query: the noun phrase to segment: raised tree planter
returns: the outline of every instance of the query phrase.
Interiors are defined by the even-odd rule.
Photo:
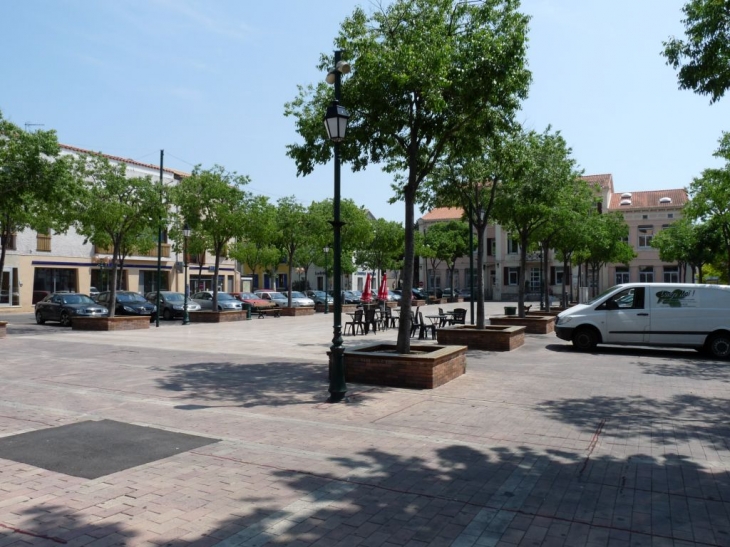
[[[356,311],[359,305],[355,304],[342,304],[342,313],[351,313]],[[334,309],[334,304],[332,304],[329,308],[330,313],[332,313]]]
[[[306,306],[304,307],[281,307],[281,316],[290,316],[288,317],[297,316],[307,316],[315,314],[315,306]]]
[[[0,338],[5,338],[7,335],[7,321],[0,321]]]
[[[466,346],[421,345],[411,344],[411,354],[396,354],[396,345],[388,343],[346,350],[344,356],[346,382],[350,382],[403,388],[432,389],[444,384],[464,374],[466,370]]]
[[[72,330],[97,331],[115,331],[145,329],[149,329],[150,323],[150,316],[116,316],[112,318],[104,317],[74,317],[71,322]]]
[[[205,311],[201,311],[189,312],[189,317],[191,322],[200,323],[217,323],[237,321],[241,321],[246,320],[247,315],[247,311],[224,311],[220,312],[207,310]]]
[[[456,325],[437,329],[438,344],[451,345],[466,345],[470,349],[474,349],[490,351],[511,351],[518,348],[524,344],[526,327],[520,326],[487,325],[482,330],[473,325]]]
[[[464,301],[463,297],[458,296],[456,297],[451,297],[447,298],[447,302],[452,303],[464,302]]]
[[[554,332],[554,328],[556,317],[543,315],[537,316],[529,315],[523,318],[516,316],[510,316],[498,315],[496,316],[490,316],[489,320],[491,325],[515,326],[526,326],[526,334],[546,334]]]
[[[412,303],[412,308],[423,306],[424,306],[427,304],[426,300],[413,300]]]
[[[561,311],[565,311],[562,309],[550,308],[552,309],[549,311],[530,311],[526,312],[526,316],[551,316],[556,317]]]

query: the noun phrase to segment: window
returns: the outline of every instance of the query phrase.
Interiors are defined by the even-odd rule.
[[[663,279],[665,283],[679,283],[679,266],[663,266]]]
[[[530,271],[529,288],[530,291],[541,291],[541,283],[542,277],[540,268],[536,267],[532,267]]]
[[[672,218],[674,217],[673,213],[668,213],[667,218]]]
[[[626,267],[617,267],[615,274],[615,284],[622,284],[630,282],[629,269]]]
[[[653,226],[648,226],[638,226],[638,245],[639,249],[644,249],[651,248],[651,243],[653,236]]]
[[[514,267],[516,268],[508,268],[508,280],[507,284],[513,286],[514,286],[518,285],[519,279],[519,268]]]
[[[37,252],[51,252],[51,237],[50,233],[43,234],[39,232],[37,235]]]
[[[16,243],[16,233],[10,233],[7,240],[5,248],[7,249],[5,250],[17,250]]]
[[[639,282],[645,282],[649,283],[654,282],[654,274],[652,266],[645,266],[639,268]]]
[[[644,214],[643,216],[642,214],[642,219],[644,219],[644,220],[648,219],[648,215]]]
[[[616,294],[609,299],[613,304],[613,309],[640,309],[644,309],[644,287],[638,287],[636,288],[632,288],[626,289]],[[608,309],[612,309],[610,306],[607,306]]]
[[[494,238],[487,238],[487,256],[495,256],[496,254],[496,243]]]
[[[519,252],[519,244],[518,240],[512,237],[508,236],[507,245],[507,253],[510,254],[518,254]]]
[[[554,280],[552,284],[555,285],[562,285],[563,281],[563,276],[564,272],[562,266],[558,266],[554,267]]]

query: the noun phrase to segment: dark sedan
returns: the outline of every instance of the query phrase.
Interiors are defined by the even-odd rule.
[[[116,298],[115,315],[133,315],[150,316],[151,321],[156,318],[156,306],[146,300],[141,294],[130,291],[116,291]],[[96,301],[102,305],[111,308],[111,291],[102,291]]]
[[[43,324],[47,321],[58,321],[63,326],[70,326],[74,316],[92,317],[93,316],[104,317],[108,315],[108,309],[102,305],[98,304],[86,295],[78,293],[52,293],[35,304],[35,316],[37,324]]]

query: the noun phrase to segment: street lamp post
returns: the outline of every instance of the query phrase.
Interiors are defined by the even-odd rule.
[[[184,241],[184,250],[183,248],[184,256],[184,295],[183,318],[182,325],[188,325],[190,322],[188,310],[187,306],[188,302],[188,293],[189,289],[188,278],[188,241],[191,234],[190,228],[187,222],[186,222],[183,229]]]
[[[345,397],[347,390],[344,371],[344,351],[341,327],[342,303],[341,278],[341,231],[342,223],[340,219],[340,152],[339,145],[345,136],[349,114],[346,109],[339,104],[341,83],[341,74],[350,72],[350,64],[341,61],[341,51],[336,49],[334,58],[335,66],[327,75],[326,81],[334,86],[335,98],[327,109],[324,120],[328,136],[334,144],[334,218],[332,222],[334,239],[333,243],[334,253],[333,275],[334,279],[334,301],[333,334],[329,373],[329,391],[330,395],[328,402],[334,403],[342,401]]]
[[[325,291],[324,314],[328,314],[329,312],[328,299],[329,301],[328,286],[328,255],[330,250],[329,246],[324,246],[323,250],[325,257]]]

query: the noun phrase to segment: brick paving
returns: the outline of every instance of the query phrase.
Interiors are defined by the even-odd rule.
[[[509,353],[469,351],[467,374],[435,390],[418,391],[350,384],[348,404],[327,405],[327,350],[330,344],[332,316],[265,318],[238,323],[178,325],[142,331],[90,332],[26,324],[9,314],[8,337],[0,341],[0,437],[89,420],[111,420],[214,438],[219,442],[89,481],[0,458],[0,546],[187,546],[568,546],[730,546],[729,364],[705,359],[695,352],[606,347],[592,355],[578,354],[553,335],[527,335],[525,346]],[[344,339],[348,346],[396,339],[394,330]],[[502,304],[490,304],[489,313],[501,312]]]

